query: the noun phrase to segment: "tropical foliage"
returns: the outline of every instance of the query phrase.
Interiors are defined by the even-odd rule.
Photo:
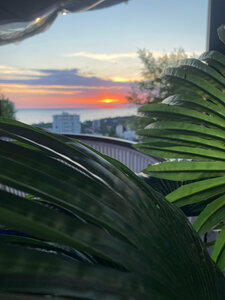
[[[168,161],[148,167],[144,172],[150,175],[164,180],[181,181],[191,181],[176,189],[167,195],[166,199],[180,207],[192,204],[202,204],[199,215],[193,226],[201,236],[213,228],[221,231],[216,241],[212,254],[213,259],[222,271],[225,267],[225,142],[225,55],[215,51],[205,52],[199,59],[184,59],[178,67],[166,69],[163,77],[174,87],[177,93],[167,98],[158,104],[152,104],[141,107],[139,111],[149,118],[149,125],[138,132],[143,138],[143,143],[136,145],[138,149],[148,154],[167,159],[176,159],[176,161]],[[225,40],[224,25],[218,29],[221,40]]]
[[[173,92],[173,87],[164,80],[164,78],[159,77],[162,72],[167,68],[177,66],[178,62],[181,60],[188,58],[188,54],[183,50],[185,49],[180,48],[168,54],[162,54],[157,57],[151,52],[145,49],[139,50],[138,54],[143,66],[142,75],[143,79],[140,81],[133,84],[130,92],[128,97],[128,101],[139,104],[158,102]]]
[[[180,209],[171,204],[120,163],[110,158],[102,156],[76,141],[59,135],[49,133],[12,120],[0,118],[0,225],[0,299],[27,299],[31,300],[47,298],[60,299],[111,299],[198,300],[225,299],[224,277],[211,259],[198,235],[193,229]]]
[[[166,97],[174,93],[174,87],[168,83],[165,79],[159,76],[166,68],[171,67],[177,66],[179,61],[183,59],[188,58],[188,54],[183,50],[185,49],[180,48],[168,54],[163,54],[156,57],[153,53],[148,50],[144,49],[138,51],[138,54],[141,61],[143,67],[142,72],[142,80],[134,83],[131,86],[127,99],[129,102],[141,105],[149,103],[157,103],[161,101]],[[141,129],[148,125],[149,120],[142,117],[135,116],[132,120],[129,120],[129,127],[135,130]]]
[[[15,116],[16,112],[14,103],[7,98],[6,99],[5,95],[1,94],[0,97],[0,116],[2,116],[8,118],[15,119]]]

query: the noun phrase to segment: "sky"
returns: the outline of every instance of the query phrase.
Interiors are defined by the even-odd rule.
[[[82,105],[99,104],[106,102],[124,103],[129,92],[132,82],[142,80],[142,65],[137,53],[139,49],[147,49],[157,56],[170,52],[181,47],[188,53],[200,53],[205,50],[206,42],[208,0],[130,0],[127,4],[123,3],[106,9],[79,13],[69,13],[65,15],[60,15],[47,31],[25,40],[19,43],[7,45],[0,47],[0,92],[14,102],[17,108],[49,108],[78,107]]]

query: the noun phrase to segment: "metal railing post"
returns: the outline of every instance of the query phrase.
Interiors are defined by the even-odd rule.
[[[216,50],[224,54],[225,54],[225,46],[220,40],[218,37],[217,30],[222,24],[225,24],[225,1],[223,0],[209,0],[208,7],[208,22],[207,43],[207,51],[212,50]]]

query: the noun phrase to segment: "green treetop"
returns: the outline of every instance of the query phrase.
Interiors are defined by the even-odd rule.
[[[160,77],[161,73],[168,67],[174,67],[178,65],[179,61],[187,58],[188,56],[182,48],[181,48],[169,54],[165,54],[158,57],[155,57],[152,52],[145,49],[139,50],[138,54],[143,66],[142,74],[143,80],[135,83],[132,87],[128,97],[128,101],[139,104],[158,102],[173,92],[173,87],[167,83]]]
[[[7,98],[6,99],[5,95],[1,94],[0,97],[0,116],[8,118],[15,119],[15,116],[16,112],[14,103]]]

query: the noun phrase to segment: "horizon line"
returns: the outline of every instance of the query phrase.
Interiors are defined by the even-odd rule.
[[[132,103],[120,103],[112,104],[114,103],[107,104],[103,103],[101,104],[79,104],[75,106],[63,107],[64,106],[60,107],[24,107],[16,108],[16,110],[27,109],[70,109],[93,108],[93,109],[96,108],[116,108],[117,106],[121,107],[122,106],[138,106],[138,104]]]

